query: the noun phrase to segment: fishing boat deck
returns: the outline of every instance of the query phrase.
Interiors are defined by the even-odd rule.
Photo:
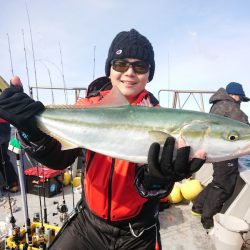
[[[211,239],[200,223],[200,218],[195,216],[191,215],[189,205],[185,203],[182,203],[178,205],[173,205],[169,208],[164,210],[165,211],[160,212],[161,234],[163,249],[173,249],[177,250],[187,249],[194,250],[199,249],[210,250],[214,249]],[[54,202],[59,202],[59,205],[62,201],[62,194],[60,194],[55,197],[49,198],[46,199],[48,214],[48,221],[52,224],[60,224],[59,219],[59,215],[52,215],[58,211]],[[13,201],[14,209],[18,209],[13,214],[16,220],[16,224],[20,226],[24,225],[24,219],[22,206],[22,202],[20,198],[20,193],[11,196],[11,200]],[[34,214],[40,211],[39,204],[38,196],[30,194],[28,194],[29,211],[31,219]],[[8,202],[4,197],[5,201],[3,205],[3,200],[0,204],[0,220],[3,221],[9,213]],[[69,193],[65,195],[66,203],[70,210],[73,208],[72,203],[72,197],[68,189],[66,189]],[[76,201],[80,199],[80,195],[78,193],[75,198]]]
[[[168,208],[160,212],[161,236],[163,249],[174,250],[202,250],[213,250],[215,249],[210,235],[203,228],[200,222],[200,217],[193,216],[190,211],[190,204],[184,201],[176,205],[172,205]],[[46,198],[46,203],[48,219],[49,223],[53,225],[61,225],[59,215],[52,215],[57,212],[57,206],[55,202],[62,204],[63,196],[61,193],[51,198]],[[13,214],[16,220],[16,224],[20,226],[24,226],[24,214],[22,201],[20,192],[11,195],[12,204],[15,212]],[[29,216],[32,220],[34,213],[40,213],[39,196],[31,194],[27,194],[27,199],[29,212]],[[1,197],[0,208],[0,221],[5,221],[5,219],[10,213],[7,196],[4,192]],[[70,212],[73,208],[73,201],[72,192],[70,187],[65,187],[65,200]],[[81,196],[80,194],[74,194],[75,205]],[[43,204],[43,197],[41,203]]]
[[[160,213],[161,233],[162,243],[163,249],[174,250],[211,250],[216,249],[213,243],[212,238],[209,233],[209,232],[205,230],[200,222],[200,217],[191,214],[191,206],[187,203],[183,202],[177,205],[173,205],[169,208]]]
[[[161,238],[163,249],[174,250],[215,250],[215,247],[213,231],[207,232],[202,226],[199,216],[195,216],[191,214],[191,209],[192,203],[188,201],[184,200],[178,204],[174,204],[160,212],[160,224]],[[225,213],[231,215],[244,219],[249,223],[250,219],[249,204],[248,205],[249,189],[248,181],[242,187],[241,183],[236,189],[235,194],[236,198],[232,197],[225,209],[227,209]],[[60,193],[55,196],[45,199],[46,203],[48,219],[49,224],[62,226],[57,209],[57,204],[62,204],[63,200],[63,193]],[[14,212],[13,214],[16,220],[16,224],[19,226],[24,226],[24,211],[22,201],[21,193],[19,192],[15,194],[10,194]],[[40,213],[40,204],[39,195],[27,194],[28,211],[30,219],[32,220],[34,213]],[[68,185],[64,190],[64,195],[66,204],[68,207],[69,213],[73,208],[73,203],[75,204],[81,199],[81,194],[72,192],[72,188]],[[0,221],[5,221],[6,216],[10,214],[7,193],[0,193]],[[205,166],[197,173],[195,177],[200,180],[205,186],[211,179],[211,166]],[[239,178],[241,181],[246,178],[250,174],[250,170],[246,170],[242,169],[241,174],[243,178]],[[42,206],[44,206],[44,199],[41,197]],[[236,214],[236,211],[240,211],[240,213]],[[247,238],[250,239],[250,233]],[[250,249],[246,247],[241,249]],[[244,201],[239,197],[243,197]],[[244,196],[240,195],[242,192]]]

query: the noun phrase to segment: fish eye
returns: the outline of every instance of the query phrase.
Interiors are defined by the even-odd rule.
[[[239,134],[235,131],[233,131],[229,133],[227,137],[228,140],[231,141],[235,141],[239,139]]]

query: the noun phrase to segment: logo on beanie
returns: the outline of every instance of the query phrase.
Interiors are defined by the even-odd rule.
[[[122,54],[122,50],[120,49],[116,51],[117,56],[118,55]]]

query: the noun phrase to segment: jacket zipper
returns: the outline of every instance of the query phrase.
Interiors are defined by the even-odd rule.
[[[107,218],[110,223],[111,221],[111,208],[112,192],[112,180],[114,171],[115,163],[115,159],[112,159],[112,163],[111,167],[110,172],[108,183],[108,218]]]

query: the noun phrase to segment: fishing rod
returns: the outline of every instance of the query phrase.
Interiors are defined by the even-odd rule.
[[[26,11],[28,20],[30,35],[32,49],[33,63],[34,68],[35,80],[36,90],[37,100],[39,100],[38,93],[38,84],[37,77],[36,64],[35,55],[34,48],[33,39],[31,27],[31,23],[28,9],[27,3],[25,0]]]
[[[13,64],[12,57],[11,49],[9,35],[10,34],[6,33],[8,39],[9,53],[11,66],[12,76],[14,76]]]
[[[16,220],[13,214],[13,210],[11,202],[9,186],[7,182],[7,176],[5,160],[4,160],[2,144],[0,144],[0,145],[1,163],[3,167],[4,176],[6,189],[7,190],[8,200],[9,205],[10,213],[9,221],[8,221],[11,225],[12,228],[11,233],[12,237],[13,235],[13,240],[15,243],[17,247],[17,249],[19,249],[20,239],[21,241],[20,232],[20,228],[16,226]],[[10,232],[7,233],[10,234]],[[9,228],[8,230],[10,230]]]
[[[60,222],[64,223],[65,222],[67,221],[69,217],[68,212],[68,206],[66,204],[64,188],[64,184],[62,183],[61,187],[62,189],[62,193],[63,199],[62,204],[58,204],[60,203],[57,201],[54,202],[55,206],[57,203],[57,210],[60,214],[59,219],[60,217]],[[53,213],[53,216],[57,215],[59,213]],[[61,174],[62,179],[63,181],[63,177],[64,173]]]
[[[96,46],[94,46],[94,50],[93,63],[93,81],[95,78],[95,54]]]
[[[33,247],[36,246],[40,248],[38,249],[46,249],[46,245],[47,247],[51,242],[51,236],[52,238],[51,232],[52,231],[47,228],[45,229],[44,223],[48,223],[47,218],[47,209],[45,197],[45,189],[44,182],[45,178],[44,169],[44,165],[42,168],[43,187],[44,193],[43,191],[44,201],[44,215],[43,217],[42,209],[42,205],[40,187],[41,189],[40,180],[40,176],[38,167],[41,167],[41,164],[36,161],[35,164],[36,164],[36,168],[38,181],[37,180],[38,187],[38,191],[40,206],[40,217],[37,222],[41,222],[41,226],[36,226],[34,235],[31,235],[31,244]],[[30,158],[25,151],[25,155],[28,161],[31,166],[33,165]],[[46,229],[46,234],[45,232]],[[30,247],[29,250],[31,249]]]
[[[23,250],[32,249],[32,240],[31,223],[29,215],[28,208],[27,198],[24,180],[24,171],[23,167],[24,167],[23,161],[23,157],[21,157],[21,153],[22,151],[20,146],[20,149],[15,151],[16,154],[17,166],[19,178],[19,183],[21,191],[23,207],[24,209],[25,228],[26,230],[26,242],[24,245]]]
[[[44,166],[42,166],[43,176],[43,192],[44,206],[44,222],[47,223],[48,223],[47,216],[47,208],[46,204],[45,189],[45,179]]]
[[[72,196],[73,208],[75,208],[75,203],[74,190],[72,182],[71,184],[71,188]],[[70,173],[71,177],[71,180],[73,180],[73,171],[72,173],[73,169],[72,164],[70,167],[70,171],[71,175]]]
[[[50,82],[51,93],[52,101],[53,105],[55,101],[54,100],[54,94],[52,80],[50,70],[44,62],[40,59],[36,61],[40,62],[44,67],[45,67],[48,73],[49,78]]]
[[[44,222],[47,223],[48,223],[47,216],[47,209],[45,195],[45,190],[44,181],[43,183],[43,187],[44,193],[43,191],[44,201],[44,217],[42,213],[40,213],[40,217],[43,218],[44,218]],[[40,190],[39,192],[40,187],[39,183],[41,182],[39,182],[40,180],[38,166],[40,167],[41,164],[37,162],[36,163],[37,168],[38,186],[38,192],[40,204],[40,208],[42,207],[40,199]],[[26,152],[25,153],[26,158],[31,166],[33,165],[33,164],[30,158]],[[44,167],[45,166],[42,166],[43,174],[43,180],[45,180]],[[42,223],[43,225],[43,222]]]
[[[59,43],[60,58],[61,60],[61,70],[64,88],[65,102],[67,105],[68,103],[68,98],[66,88],[66,84],[64,74],[64,70],[62,56],[62,52],[60,42]]]
[[[37,162],[36,166],[37,174],[38,188],[38,192],[40,208],[41,226],[40,228],[37,228],[37,241],[39,249],[46,249],[46,240],[44,235],[45,235],[44,219],[43,215],[42,206],[42,202],[40,188],[41,190],[40,182],[39,167],[39,163]],[[46,212],[47,214],[47,210],[46,208]]]
[[[43,228],[44,226],[43,217],[42,206],[41,197],[40,182],[40,178],[39,173],[38,164],[36,164],[37,175],[38,189],[39,202],[40,208],[40,218],[42,226]]]
[[[9,189],[10,188],[7,182],[7,179],[6,166],[3,154],[3,151],[2,144],[0,144],[1,159],[1,163],[3,167],[4,177],[4,182],[6,189],[8,197],[8,201],[11,215],[10,222],[12,224],[12,228],[16,227],[15,226],[16,219],[14,218],[12,206],[11,201]]]
[[[25,59],[26,69],[28,83],[28,87],[30,91],[30,80],[28,66],[27,56],[25,42],[24,34],[24,30],[22,29],[23,44],[24,50]]]

